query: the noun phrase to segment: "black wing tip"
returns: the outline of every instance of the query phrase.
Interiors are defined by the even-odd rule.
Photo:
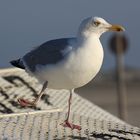
[[[17,60],[13,60],[9,62],[11,65],[16,66],[17,62]]]
[[[9,62],[10,64],[16,67],[23,69],[25,69],[25,68],[23,64],[20,60],[21,59],[16,59],[18,60],[13,60]]]

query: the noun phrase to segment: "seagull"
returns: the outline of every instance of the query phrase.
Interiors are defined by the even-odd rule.
[[[82,87],[88,83],[96,76],[100,69],[103,61],[104,54],[102,45],[100,41],[100,37],[104,32],[109,31],[124,31],[123,27],[119,25],[113,25],[109,23],[101,17],[88,17],[82,21],[80,25],[75,38],[64,38],[52,40],[46,42],[35,48],[29,52],[19,59],[13,60],[10,62],[12,65],[25,70],[29,75],[33,76],[43,85],[41,90],[36,98],[32,102],[27,99],[20,98],[18,101],[20,105],[28,107],[36,106],[44,92],[45,89],[48,88],[60,90],[61,89],[65,89],[69,90],[70,94],[68,102],[68,110],[66,119],[62,125],[69,128],[73,129],[82,130],[81,126],[73,124],[69,122],[69,117],[71,108],[72,94],[76,88]]]

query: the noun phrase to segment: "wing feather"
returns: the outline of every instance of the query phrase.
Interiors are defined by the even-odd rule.
[[[63,50],[67,49],[67,47],[71,45],[70,43],[74,41],[75,43],[76,39],[77,38],[62,38],[64,39],[59,39],[53,40],[46,42],[38,47],[34,49],[28,53],[24,56],[23,57],[22,59],[31,72],[34,72],[37,64],[45,65],[50,64],[55,64],[61,61],[65,56],[62,52],[63,52]]]

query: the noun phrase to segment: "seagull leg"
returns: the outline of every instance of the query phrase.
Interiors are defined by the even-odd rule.
[[[73,130],[74,129],[81,130],[82,129],[81,126],[79,126],[69,122],[69,118],[71,106],[72,96],[73,90],[70,90],[70,94],[68,102],[68,111],[66,121],[65,119],[64,123],[60,124],[64,127],[68,127],[72,129]]]
[[[34,101],[30,101],[27,99],[19,98],[18,101],[21,106],[26,107],[31,107],[36,106],[36,105],[39,101],[44,92],[44,90],[47,88],[48,82],[47,80],[43,85],[43,86],[40,92],[39,93],[38,97],[33,100]]]

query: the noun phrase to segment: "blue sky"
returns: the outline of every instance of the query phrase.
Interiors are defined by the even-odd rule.
[[[126,53],[125,58],[126,65],[131,67],[140,68],[140,62],[139,64],[140,56],[140,42],[139,44],[140,36],[139,34],[140,30],[140,15],[139,17],[140,9],[140,0],[135,0],[131,1],[125,0],[121,1],[121,0],[116,1],[110,0],[102,1],[104,0],[58,0],[60,1],[52,0],[29,0],[31,1],[26,0],[22,1],[17,0],[7,1],[9,0],[1,1],[0,2],[0,68],[6,67],[10,67],[9,61],[17,58],[25,54],[26,52],[48,40],[53,39],[64,37],[70,37],[75,36],[79,25],[82,20],[87,17],[92,16],[99,16],[104,18],[111,23],[115,23],[123,25],[126,29],[125,33],[129,39],[129,51]],[[105,51],[105,56],[103,65],[102,69],[106,69],[113,68],[115,63],[114,56],[110,53],[108,45],[108,41],[112,33],[105,33],[101,38],[102,43]]]

